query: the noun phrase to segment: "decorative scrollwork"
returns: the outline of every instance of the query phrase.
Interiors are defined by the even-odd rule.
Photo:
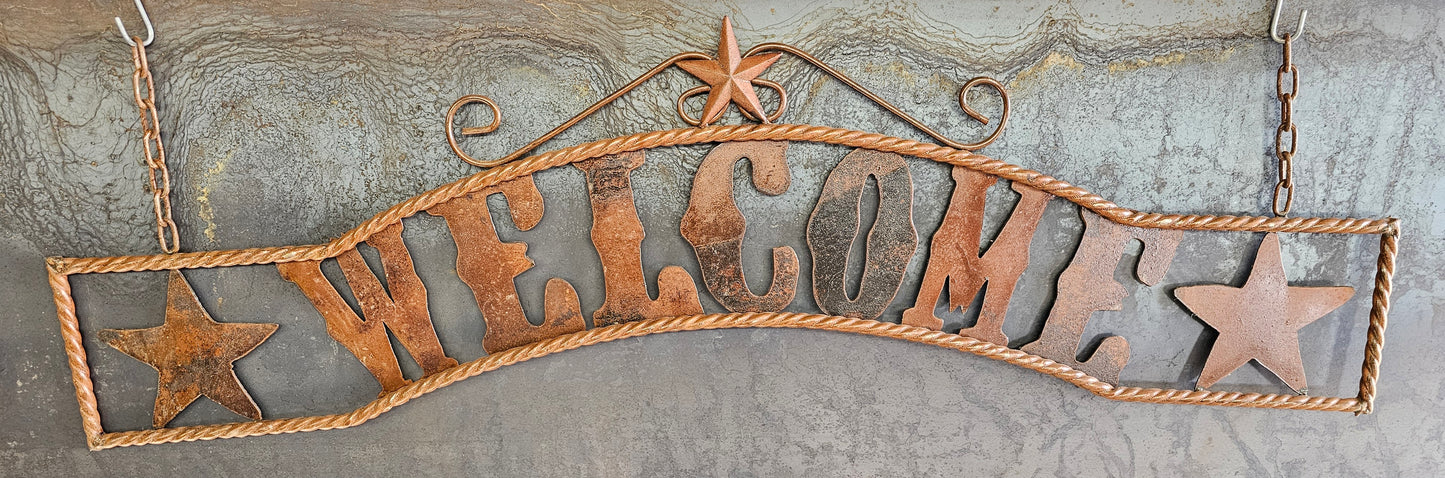
[[[966,115],[986,125],[991,121],[985,116],[979,113],[968,104],[967,95],[972,88],[979,85],[986,85],[991,87],[999,93],[1003,104],[999,123],[992,133],[979,142],[961,145],[959,149],[976,150],[987,146],[995,141],[1002,133],[1007,124],[1010,112],[1010,104],[1008,92],[1004,86],[997,80],[989,77],[976,77],[965,83],[959,91],[959,105]]]
[[[685,104],[688,99],[701,94],[710,92],[710,86],[698,86],[684,92],[677,100],[677,113],[685,123],[695,127],[702,125],[702,120],[691,116],[686,111]],[[772,89],[778,97],[778,108],[772,113],[767,115],[767,123],[776,122],[786,110],[787,104],[786,90],[779,84],[770,80],[756,79],[752,83]],[[756,117],[744,109],[738,111],[747,119],[753,121],[761,121]]]
[[[764,43],[755,46],[739,57],[747,59],[756,55],[785,53],[801,59],[839,81],[939,143],[950,148],[973,151],[987,146],[997,140],[1006,126],[1010,111],[1009,94],[1002,83],[990,77],[978,77],[965,82],[959,93],[959,105],[967,116],[987,125],[991,120],[971,107],[967,99],[969,91],[980,84],[990,86],[1000,94],[1003,104],[999,122],[992,132],[978,142],[964,143],[950,139],[866,88],[845,74],[798,48],[783,43]],[[653,77],[682,62],[717,60],[700,52],[685,52],[667,59],[545,134],[505,156],[492,160],[477,160],[462,151],[454,137],[452,122],[460,107],[470,103],[483,103],[489,105],[497,116],[491,125],[478,128],[463,128],[462,135],[483,134],[495,130],[500,121],[496,104],[486,97],[479,95],[467,95],[454,102],[446,117],[447,140],[454,152],[465,161],[476,166],[486,168],[498,166],[522,157]],[[786,91],[780,84],[766,79],[752,78],[747,84],[766,86],[778,94],[779,102],[778,109],[762,120],[742,107],[741,112],[748,120],[772,123],[779,119],[786,109]],[[679,115],[684,122],[695,127],[711,127],[702,120],[686,113],[685,103],[690,97],[712,92],[711,86],[699,86],[687,90],[678,98],[676,108]],[[730,37],[730,30],[725,26],[724,35]],[[757,63],[771,63],[771,59],[764,61],[760,59]]]
[[[493,119],[490,124],[480,127],[464,127],[461,131],[461,135],[479,135],[493,132],[499,127],[502,121],[502,116],[498,106],[493,100],[486,96],[480,95],[465,95],[454,102],[447,111],[444,122],[445,135],[448,143],[453,152],[466,162],[477,166],[486,167],[487,161],[477,160],[463,151],[456,140],[454,129],[455,116],[463,106],[474,103],[481,103],[487,105],[493,113]]]
[[[967,81],[960,91],[960,105],[968,116],[986,124],[989,120],[967,105],[966,96],[968,91],[979,84],[987,84],[999,91],[1003,99],[1002,119],[994,131],[983,140],[975,143],[963,143],[950,139],[903,111],[899,108],[866,88],[842,72],[830,66],[802,50],[790,45],[779,43],[764,43],[755,46],[746,52],[745,57],[765,52],[780,52],[787,53],[805,61],[844,84],[925,134],[944,145],[952,148],[972,151],[980,149],[992,143],[1001,134],[1010,111],[1010,106],[1006,90],[1002,84],[993,78],[980,77]]]

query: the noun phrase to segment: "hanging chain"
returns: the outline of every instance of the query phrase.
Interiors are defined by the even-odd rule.
[[[1276,216],[1286,216],[1291,209],[1294,197],[1295,187],[1292,176],[1292,162],[1298,142],[1297,128],[1292,119],[1293,102],[1299,89],[1299,71],[1292,62],[1292,43],[1293,35],[1287,34],[1283,36],[1283,62],[1277,73],[1277,96],[1281,106],[1281,121],[1276,131],[1275,146],[1278,168],[1279,180],[1275,188],[1273,198],[1273,211]],[[1289,137],[1287,150],[1285,144],[1285,135]],[[1286,92],[1286,80],[1288,76],[1289,88]]]
[[[134,45],[132,49],[132,58],[135,65],[133,76],[134,98],[139,109],[145,162],[149,169],[149,181],[147,185],[152,194],[153,208],[156,218],[156,227],[157,237],[162,251],[168,254],[177,252],[179,248],[178,232],[172,217],[170,198],[170,176],[166,165],[165,150],[162,142],[159,123],[155,105],[154,83],[149,67],[145,49],[145,43],[138,37],[133,37]]]

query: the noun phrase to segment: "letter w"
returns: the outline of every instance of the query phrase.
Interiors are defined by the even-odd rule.
[[[457,361],[446,356],[440,344],[429,315],[426,290],[416,273],[408,250],[401,238],[403,225],[399,222],[380,231],[366,241],[380,253],[384,274],[391,291],[390,296],[354,247],[336,258],[363,314],[359,317],[322,273],[320,260],[280,263],[278,268],[283,278],[298,285],[325,320],[329,335],[342,344],[371,372],[383,388],[384,394],[407,384],[385,330],[390,329],[427,375],[455,366]]]

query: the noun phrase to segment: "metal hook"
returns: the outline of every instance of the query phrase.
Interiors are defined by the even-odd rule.
[[[1275,9],[1270,28],[1270,35],[1274,41],[1281,44],[1285,43],[1285,39],[1280,36],[1278,32],[1278,26],[1283,3],[1283,0],[1277,0]],[[1294,33],[1289,36],[1296,39],[1301,37],[1304,30],[1305,24],[1308,14],[1308,10],[1302,10],[1300,14],[1299,21]]]
[[[145,46],[150,46],[154,39],[154,30],[153,25],[144,6],[140,0],[134,0],[135,5],[138,9],[147,31],[147,36],[142,45]],[[135,46],[136,44],[129,34],[119,17],[115,17],[114,20],[125,42],[131,46]]]

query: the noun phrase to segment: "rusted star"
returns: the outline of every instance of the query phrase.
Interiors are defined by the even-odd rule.
[[[1344,304],[1354,293],[1353,287],[1288,287],[1281,259],[1279,239],[1275,234],[1268,234],[1261,243],[1249,277],[1242,288],[1220,285],[1203,285],[1177,288],[1175,294],[1183,304],[1207,324],[1219,332],[1197,384],[1199,388],[1207,388],[1253,359],[1266,367],[1297,392],[1306,390],[1306,382],[1298,339],[1298,331]]]
[[[145,329],[105,330],[98,336],[111,346],[158,369],[159,377],[153,420],[155,428],[163,427],[200,396],[204,395],[240,415],[256,420],[261,418],[260,410],[235,375],[232,363],[253,350],[276,330],[279,325],[268,323],[219,323],[213,320],[199,302],[193,290],[179,271],[172,270],[169,279],[165,320],[164,325]]]
[[[709,85],[710,91],[704,107],[701,124],[706,125],[718,119],[732,102],[736,105],[764,123],[769,122],[751,82],[780,57],[780,53],[771,53],[742,57],[728,17],[724,17],[717,58],[713,60],[695,60],[679,61],[677,65]]]

